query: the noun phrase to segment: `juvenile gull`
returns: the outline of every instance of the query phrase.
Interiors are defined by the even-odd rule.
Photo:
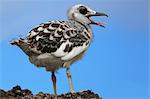
[[[82,4],[78,4],[73,6],[68,10],[68,20],[66,21],[61,21],[57,20],[53,21],[49,21],[45,23],[43,23],[38,26],[34,28],[28,33],[27,37],[23,39],[21,38],[16,40],[12,40],[10,44],[18,46],[22,51],[28,55],[30,62],[38,67],[45,67],[47,71],[51,71],[52,72],[51,76],[53,84],[54,92],[54,94],[58,94],[56,92],[56,79],[55,72],[60,68],[66,68],[66,73],[69,80],[70,90],[70,92],[73,92],[72,79],[70,71],[70,65],[81,58],[90,45],[91,41],[92,41],[93,35],[90,25],[92,24],[97,25],[104,27],[102,22],[96,22],[94,21],[89,17],[94,16],[107,16],[107,15],[103,13],[97,12],[93,10],[87,6]]]

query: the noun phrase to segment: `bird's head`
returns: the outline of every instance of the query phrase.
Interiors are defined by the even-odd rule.
[[[89,24],[87,25],[93,24],[98,25],[104,27],[103,24],[105,23],[101,22],[96,22],[94,21],[89,17],[94,16],[107,16],[108,18],[108,15],[104,13],[97,12],[93,10],[87,6],[83,4],[79,4],[72,6],[68,11],[68,17],[69,19],[77,21],[82,23]]]

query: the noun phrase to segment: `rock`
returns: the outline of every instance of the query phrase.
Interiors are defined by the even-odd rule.
[[[7,92],[3,91],[5,90],[0,89],[0,97],[7,97],[7,95],[8,97]]]
[[[96,94],[90,90],[86,90],[81,92],[71,93],[61,94],[57,96],[57,98],[54,96],[56,95],[46,93],[40,92],[37,94],[33,95],[31,91],[27,89],[21,89],[21,87],[17,85],[18,86],[13,87],[11,90],[5,91],[1,89],[0,90],[0,99],[101,99],[103,98],[97,94]]]

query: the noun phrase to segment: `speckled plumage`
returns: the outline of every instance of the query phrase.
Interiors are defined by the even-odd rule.
[[[90,27],[86,27],[81,24],[81,23],[71,20],[67,21],[50,21],[46,23],[43,23],[37,27],[36,27],[29,32],[27,39],[29,44],[31,48],[34,48],[42,53],[50,53],[57,57],[58,57],[62,58],[68,54],[75,48],[81,47],[81,46],[85,45],[85,47],[88,47],[92,37],[90,33],[89,32],[90,29],[86,29]],[[63,51],[60,54],[64,53],[62,54],[64,55],[59,55],[56,53],[60,52],[59,50],[64,43],[64,48],[60,49]],[[66,59],[67,61],[74,57],[72,57],[69,59]]]
[[[90,25],[93,24],[103,26],[101,22],[95,22],[89,18],[92,16],[107,16],[107,15],[103,13],[99,13],[82,4],[79,4],[72,7],[68,10],[68,21],[60,21],[58,20],[54,21],[50,21],[43,23],[36,27],[31,30],[28,34],[26,38],[22,39],[21,38],[17,40],[12,40],[11,44],[16,45],[20,48],[28,55],[30,62],[37,66],[38,67],[45,67],[47,71],[51,71],[52,73],[52,79],[54,86],[54,91],[56,95],[56,91],[55,78],[54,72],[58,69],[62,67],[66,67],[67,77],[68,75],[70,86],[70,91],[73,92],[71,77],[71,74],[69,70],[70,65],[81,58],[90,45],[91,41],[92,41],[93,35]]]
[[[59,68],[61,67],[65,67],[66,62],[67,62],[68,60],[69,64],[76,60],[72,59],[74,58],[78,55],[83,56],[79,54],[83,53],[87,48],[88,48],[92,37],[90,27],[86,26],[85,26],[79,22],[73,21],[75,20],[64,21],[60,21],[56,20],[58,21],[51,21],[44,23],[43,23],[38,26],[34,28],[29,32],[27,37],[26,40],[28,42],[25,42],[29,45],[29,49],[35,52],[35,53],[39,53],[36,55],[29,55],[28,53],[31,62],[36,65],[39,66],[45,66],[47,70],[54,71]],[[51,57],[54,57],[52,58],[51,58],[51,62],[47,63],[47,62],[44,63],[39,60],[39,56],[45,56],[46,58]],[[60,60],[56,62],[53,60],[58,60],[56,59]],[[52,62],[54,61],[54,63]],[[49,56],[46,56],[47,55]],[[45,61],[45,58],[44,59]],[[55,67],[57,68],[54,68]]]
[[[50,71],[54,71],[59,68],[61,67],[65,67],[66,62],[67,62],[68,60],[69,64],[75,61],[74,58],[79,55],[82,56],[81,53],[83,54],[84,51],[89,47],[92,37],[90,27],[86,26],[85,26],[79,22],[77,22],[73,20],[68,20],[70,21],[51,21],[44,23],[43,23],[36,27],[31,30],[28,34],[27,38],[19,41],[23,42],[21,45],[18,43],[21,48],[24,42],[25,43],[29,46],[27,48],[23,48],[23,51],[29,56],[30,61],[37,66],[41,66],[46,67],[46,69]],[[31,52],[27,51],[29,52],[24,51],[27,49],[32,51],[36,54],[30,54]],[[45,62],[48,58],[48,61],[50,57],[51,58],[49,62]],[[59,61],[55,62],[58,58]],[[43,60],[44,58],[44,62]]]

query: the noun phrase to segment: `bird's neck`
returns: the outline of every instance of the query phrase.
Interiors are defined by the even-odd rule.
[[[84,31],[89,34],[89,35],[91,38],[92,40],[93,36],[93,33],[91,28],[90,25],[83,22],[81,22],[74,20],[68,20],[72,22],[70,23],[73,23],[75,28],[77,28],[82,31]]]
[[[83,22],[75,21],[77,22],[83,26],[87,31],[92,38],[93,36],[93,32],[90,25]]]

